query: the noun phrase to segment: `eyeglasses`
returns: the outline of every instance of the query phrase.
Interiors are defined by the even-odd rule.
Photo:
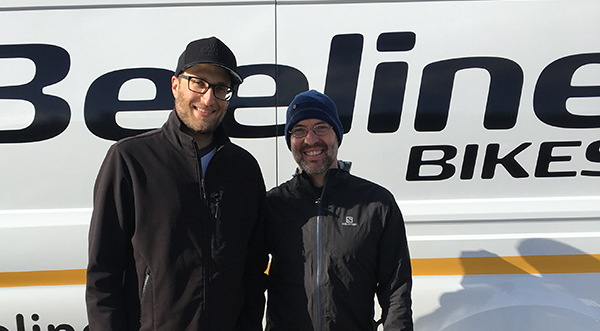
[[[182,75],[177,76],[188,80],[188,89],[196,93],[205,94],[211,87],[214,95],[218,100],[228,101],[232,98],[233,94],[233,89],[227,86],[222,85],[212,84],[205,80],[201,78],[182,74]]]
[[[295,138],[300,139],[306,137],[308,133],[309,129],[305,127],[299,126],[295,127],[291,130],[288,132]],[[318,136],[323,136],[327,134],[332,128],[332,126],[327,124],[319,124],[314,126],[311,130]]]

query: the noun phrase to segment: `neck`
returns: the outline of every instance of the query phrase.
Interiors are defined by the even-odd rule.
[[[199,150],[207,146],[212,143],[213,139],[213,136],[211,135],[205,135],[197,134],[192,136],[194,139]]]
[[[338,168],[338,162],[336,161],[335,160],[325,172],[317,174],[310,174],[309,176],[316,187],[319,188],[323,187],[325,185],[325,181],[327,174],[327,173],[330,169],[334,169]]]
[[[209,145],[213,140],[213,135],[212,133],[208,134],[206,134],[191,130],[189,128],[185,127],[183,129],[185,133],[189,135],[193,138],[196,143],[198,149],[204,148],[205,147]]]
[[[309,175],[314,185],[318,188],[322,188],[325,184],[326,172],[325,173],[314,175]]]

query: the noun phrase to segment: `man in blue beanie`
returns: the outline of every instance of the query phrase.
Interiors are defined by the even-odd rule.
[[[292,179],[267,192],[267,245],[272,257],[269,275],[267,314],[267,330],[330,331],[375,331],[381,322],[385,331],[399,330],[413,331],[411,303],[411,266],[403,219],[394,197],[387,189],[349,173],[350,163],[337,160],[337,152],[343,138],[343,128],[334,102],[328,96],[313,90],[297,95],[287,109],[285,132],[286,143],[299,167]],[[376,294],[382,311],[381,321],[374,322],[374,298]]]

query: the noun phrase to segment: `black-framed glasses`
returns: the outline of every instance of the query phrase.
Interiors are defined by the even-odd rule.
[[[303,138],[307,136],[309,130],[311,130],[318,136],[323,136],[327,134],[332,128],[332,126],[327,124],[317,124],[319,125],[315,125],[312,129],[309,129],[305,127],[299,126],[295,127],[291,130],[289,132],[293,137],[299,139]]]
[[[188,87],[191,91],[202,94],[206,93],[211,87],[214,95],[218,100],[228,101],[232,98],[233,94],[233,89],[230,87],[222,85],[212,84],[205,80],[201,78],[194,76],[184,75],[182,74],[177,77],[184,78],[188,80]]]

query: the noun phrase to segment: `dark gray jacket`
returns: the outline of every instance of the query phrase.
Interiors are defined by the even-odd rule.
[[[267,245],[272,257],[269,277],[267,315],[267,331],[334,331],[361,331],[374,330],[374,295],[378,297],[383,312],[382,321],[385,331],[402,330],[413,330],[411,306],[411,268],[403,218],[392,194],[383,187],[352,175],[347,171],[339,169],[330,169],[327,174],[325,185],[321,192],[314,187],[311,180],[305,174],[297,174],[289,181],[267,193]]]
[[[133,330],[224,330],[261,330],[264,301],[265,270],[268,258],[264,248],[264,181],[256,160],[246,151],[231,143],[220,126],[215,135],[218,150],[210,162],[203,180],[195,143],[192,138],[180,131],[181,122],[173,111],[163,128],[119,141],[110,148],[98,176],[94,191],[94,207],[89,236],[89,259],[86,296],[90,331]]]

